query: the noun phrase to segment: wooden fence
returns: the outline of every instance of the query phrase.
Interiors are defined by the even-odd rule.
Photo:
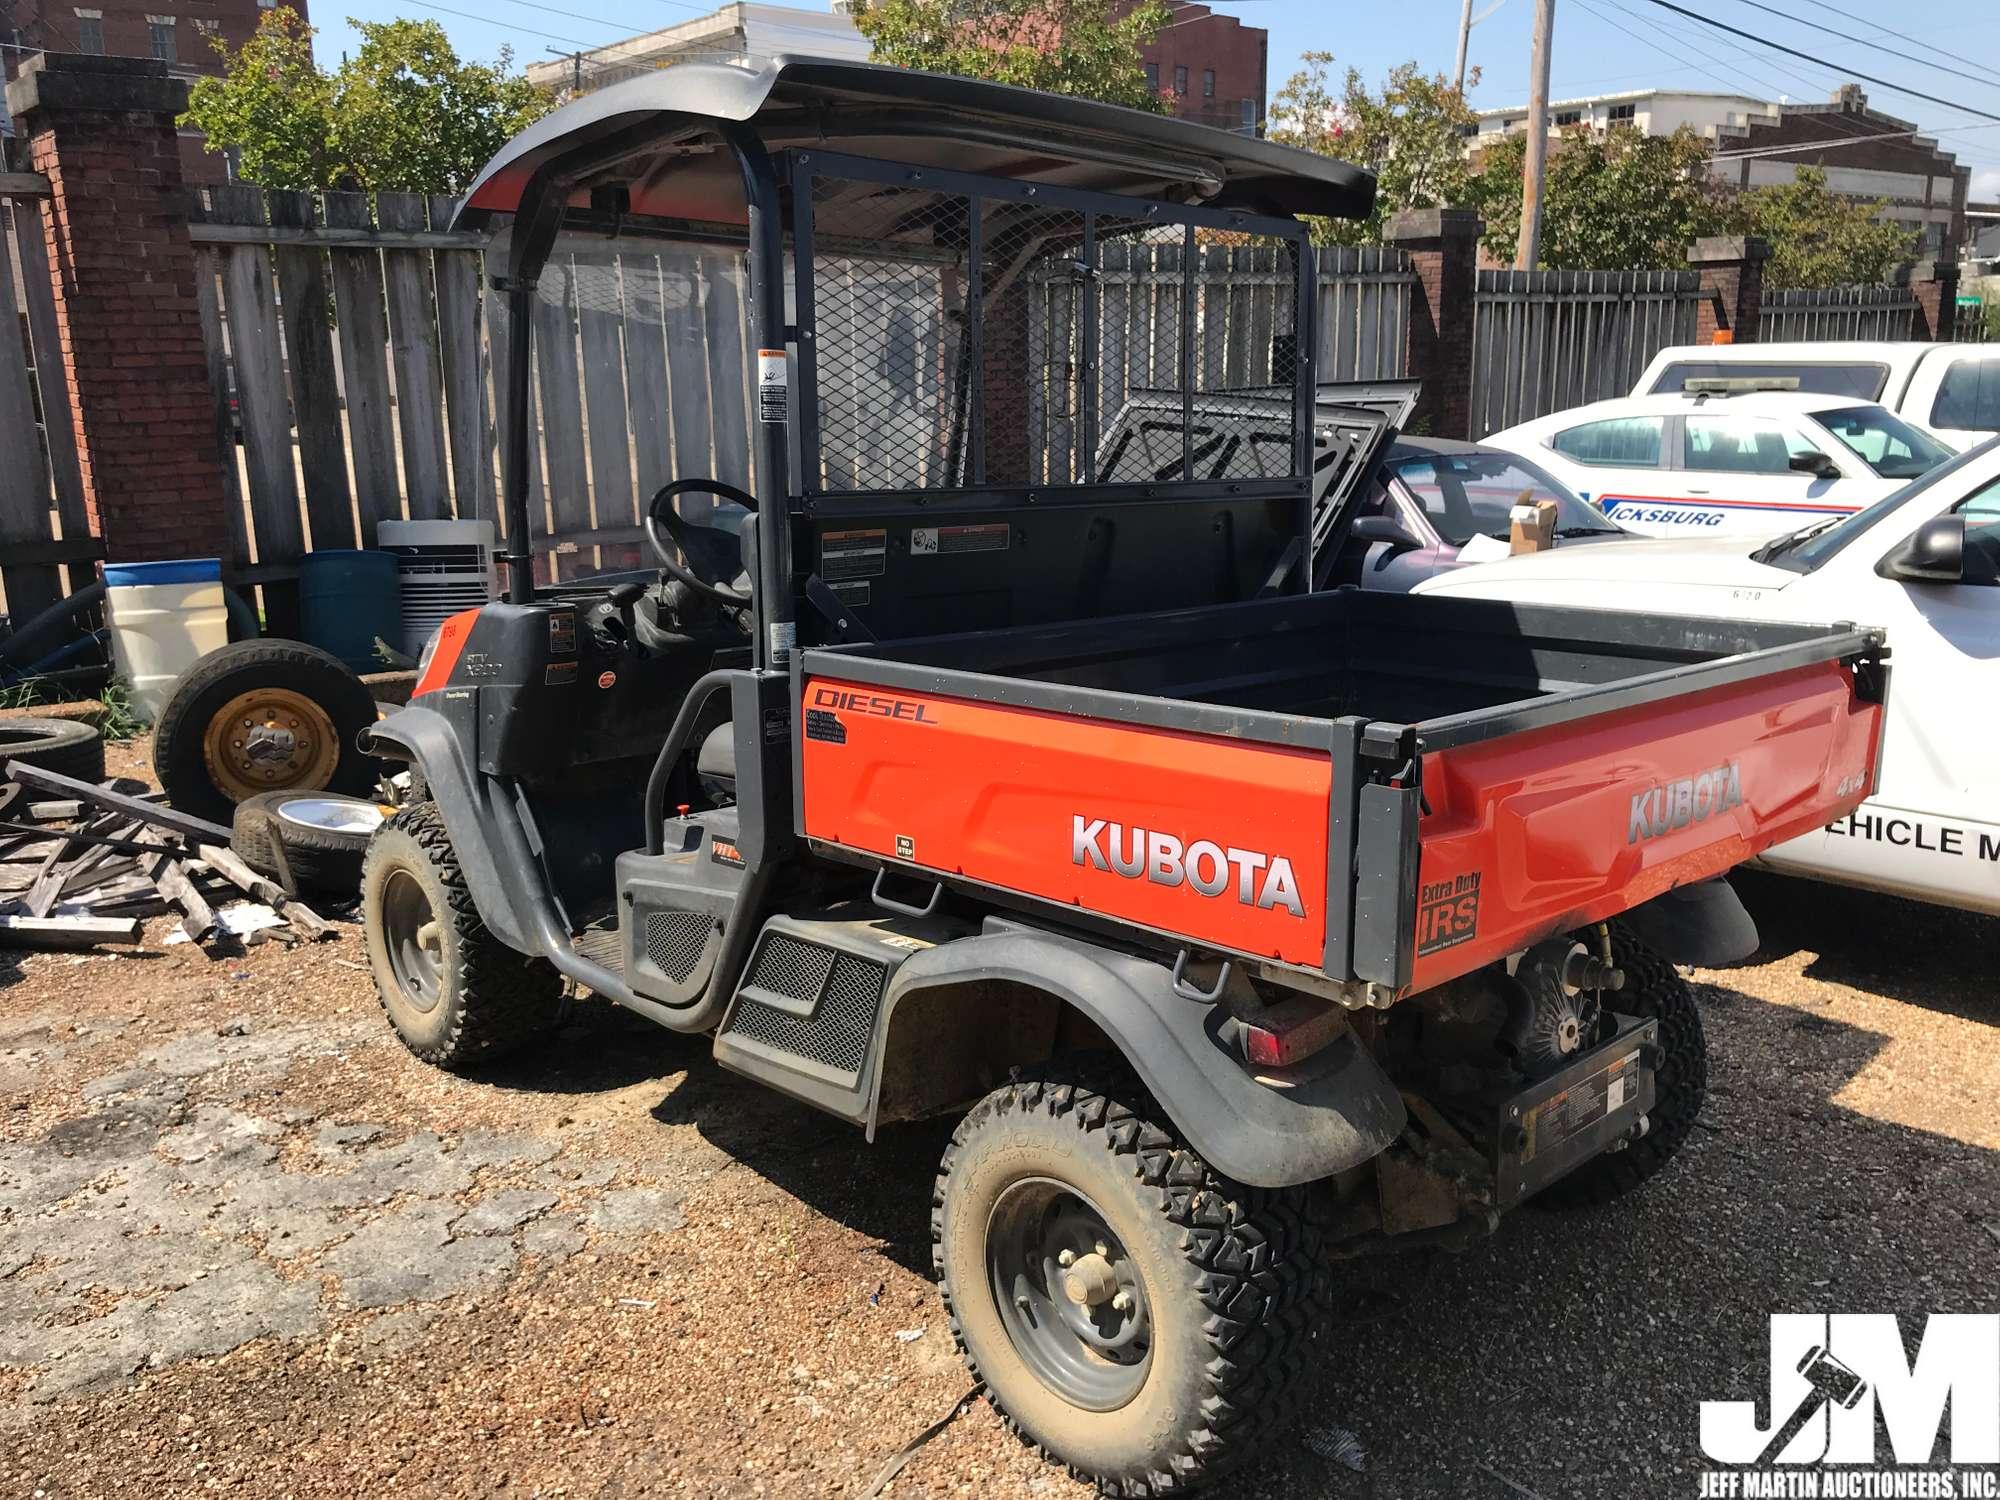
[[[102,549],[88,528],[69,398],[57,349],[57,318],[38,204],[49,192],[44,178],[0,170],[0,606],[21,622],[90,581]]]
[[[1758,342],[1860,340],[1906,341],[1916,336],[1919,303],[1909,286],[1886,285],[1763,291],[1758,329]]]
[[[1693,342],[1702,294],[1699,272],[1675,270],[1614,272],[1480,270],[1477,274],[1472,379],[1472,438],[1594,400],[1627,395],[1653,355],[1662,347]]]

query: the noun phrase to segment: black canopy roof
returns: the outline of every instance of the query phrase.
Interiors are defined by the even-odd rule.
[[[456,227],[481,227],[495,214],[513,213],[533,172],[556,157],[637,127],[659,124],[667,139],[695,140],[716,122],[748,123],[770,149],[798,146],[1128,195],[1278,215],[1363,216],[1374,203],[1374,177],[1349,163],[1167,116],[1000,84],[865,63],[782,56],[757,69],[725,64],[684,63],[592,93],[544,117],[508,143],[483,169],[457,214]],[[736,166],[727,152],[694,152],[605,172],[607,177],[639,175],[631,206],[635,212],[701,220],[741,219],[741,190]]]

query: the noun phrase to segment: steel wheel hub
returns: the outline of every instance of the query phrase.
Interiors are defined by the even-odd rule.
[[[382,939],[391,970],[404,1000],[414,1009],[426,1014],[435,1009],[441,994],[442,953],[441,930],[427,893],[416,877],[404,869],[391,870],[384,884],[381,900]]]
[[[324,788],[332,778],[339,756],[339,743],[330,718],[321,707],[306,695],[284,688],[258,688],[237,696],[212,716],[202,738],[205,765],[218,788],[237,802],[267,791]]]
[[[986,1240],[989,1285],[1003,1326],[1017,1354],[1039,1380],[1066,1401],[1085,1410],[1106,1411],[1125,1405],[1137,1395],[1149,1373],[1152,1337],[1148,1297],[1138,1267],[1119,1242],[1101,1211],[1086,1197],[1053,1178],[1027,1178],[1010,1185],[998,1198],[990,1215]]]

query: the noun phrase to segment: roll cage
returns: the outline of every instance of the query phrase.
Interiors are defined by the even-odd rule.
[[[565,232],[726,240],[746,250],[748,347],[757,363],[750,416],[755,501],[755,666],[786,668],[805,612],[808,640],[833,637],[828,600],[842,598],[827,538],[891,518],[937,517],[923,534],[945,549],[999,543],[1009,514],[1145,505],[1157,517],[1184,498],[1218,498],[1197,438],[1248,445],[1220,489],[1245,537],[1235,575],[1180,600],[1191,605],[1307,586],[1311,506],[1314,295],[1308,229],[1294,214],[1356,215],[1372,203],[1373,179],[1345,163],[1164,117],[992,84],[861,64],[784,57],[761,69],[691,64],[585,96],[517,136],[473,184],[455,224],[483,228],[511,215],[506,272],[492,283],[508,303],[502,487],[511,602],[536,597],[529,559],[531,361],[537,281]],[[1179,394],[1180,477],[1119,484],[1101,473],[1100,441],[1130,392]],[[1243,303],[1254,328],[1218,354],[1197,306],[1216,270],[1236,267],[1261,290]],[[938,628],[935,606],[876,619],[874,633],[899,636]],[[1222,390],[1254,386],[1264,398],[1232,434]],[[1293,397],[1285,442],[1272,440],[1272,387]]]

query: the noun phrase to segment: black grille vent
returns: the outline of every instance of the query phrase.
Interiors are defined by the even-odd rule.
[[[651,963],[675,983],[683,983],[693,974],[703,955],[712,926],[711,919],[703,913],[669,910],[648,912],[645,931],[647,955]]]
[[[782,934],[773,934],[765,941],[748,982],[749,986],[764,989],[803,1002],[815,1001],[825,984],[835,956],[832,950],[803,942]]]
[[[806,1002],[823,995],[809,1017],[797,1016],[747,997],[740,1002],[729,1028],[732,1033],[853,1076],[858,1075],[866,1056],[884,986],[885,967],[877,963],[776,935],[766,941],[750,983]],[[802,994],[797,986],[809,983],[811,988]]]

